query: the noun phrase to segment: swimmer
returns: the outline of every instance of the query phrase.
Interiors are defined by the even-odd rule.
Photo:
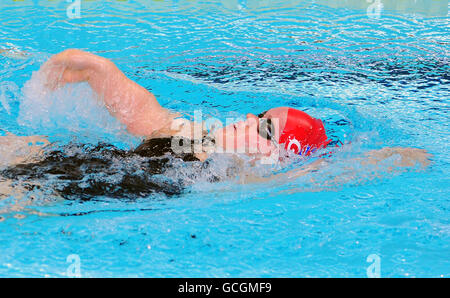
[[[275,152],[279,153],[281,148],[298,155],[307,156],[328,146],[332,140],[328,139],[322,120],[314,118],[302,111],[288,107],[276,107],[257,115],[247,113],[246,120],[210,131],[201,124],[180,118],[180,114],[169,110],[160,105],[153,94],[125,76],[114,63],[105,58],[79,50],[70,49],[53,56],[45,63],[38,72],[47,88],[54,90],[68,83],[87,82],[97,95],[104,103],[109,112],[126,126],[128,132],[145,140],[139,147],[132,151],[126,151],[103,145],[88,149],[83,156],[67,156],[62,150],[43,155],[40,150],[32,149],[28,155],[8,159],[7,169],[0,172],[0,176],[6,177],[7,182],[19,176],[29,179],[43,177],[50,173],[64,177],[64,181],[73,181],[59,192],[66,195],[84,193],[88,197],[105,194],[119,197],[127,195],[125,189],[130,189],[144,197],[156,189],[168,193],[180,193],[179,189],[170,183],[153,180],[150,176],[139,176],[134,173],[135,167],[131,167],[119,184],[102,184],[97,181],[92,182],[94,188],[79,187],[80,181],[87,175],[95,171],[113,175],[116,171],[110,168],[111,160],[115,157],[128,158],[136,155],[148,158],[166,158],[167,154],[171,154],[187,162],[191,161],[207,163],[208,157],[214,153],[243,152],[256,160],[266,158]],[[414,166],[417,162],[424,167],[428,165],[429,154],[424,150],[409,148],[387,148],[370,152],[362,159],[361,163],[377,163],[396,154],[400,156],[399,166]],[[9,136],[0,138],[4,151],[16,151],[17,143],[31,137]],[[290,177],[298,177],[323,166],[323,158],[301,169],[284,174]],[[147,162],[137,165],[147,173],[158,174],[164,172],[161,160],[149,163]],[[204,145],[200,151],[196,150],[175,152],[173,139],[177,140],[176,144],[188,142],[190,148],[195,147],[196,138]],[[242,174],[244,182],[261,181],[268,179],[246,174]],[[197,128],[200,132],[200,136],[194,135]],[[49,146],[44,138],[40,143]],[[85,170],[88,165],[92,166],[90,170]]]
[[[91,87],[104,102],[109,112],[125,125],[128,131],[133,135],[147,139],[166,138],[177,136],[193,139],[193,133],[195,129],[195,123],[179,118],[179,114],[163,108],[158,102],[153,94],[129,79],[109,60],[80,50],[79,50],[67,50],[54,56],[42,66],[40,72],[45,78],[46,85],[51,89],[57,88],[67,83],[88,82]],[[300,141],[305,148],[309,146],[310,150],[327,146],[328,142],[322,122],[313,118],[301,111],[285,107],[280,107],[269,110],[258,116],[251,114],[247,114],[247,120],[236,123],[215,131],[210,138],[214,140],[215,147],[222,151],[261,153],[268,155],[275,150],[278,143],[284,143],[294,150],[300,151]],[[197,152],[196,157],[203,161],[207,158],[206,152]],[[258,125],[263,124],[263,129]],[[274,118],[278,121],[270,121]]]

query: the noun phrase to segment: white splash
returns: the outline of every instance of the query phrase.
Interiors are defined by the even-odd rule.
[[[34,72],[30,80],[26,82],[22,90],[23,97],[21,98],[19,115],[18,120],[19,125],[23,125],[31,128],[37,133],[41,135],[68,135],[78,137],[79,140],[97,142],[97,141],[120,140],[130,144],[136,141],[131,135],[127,134],[124,126],[112,116],[109,113],[101,100],[100,100],[87,83],[68,84],[63,87],[53,91],[49,89],[44,85],[45,79],[40,72]]]

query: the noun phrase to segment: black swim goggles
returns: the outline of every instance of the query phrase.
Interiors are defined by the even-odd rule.
[[[274,133],[275,129],[271,119],[269,118],[259,118],[259,124],[257,128],[258,132],[259,135],[264,138],[271,141],[275,144],[276,144],[275,140],[274,139]]]

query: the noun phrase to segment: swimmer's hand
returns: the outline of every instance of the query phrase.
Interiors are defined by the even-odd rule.
[[[123,72],[119,70],[113,62],[105,58],[79,50],[74,49],[70,49],[53,56],[42,66],[39,72],[44,78],[44,83],[49,89],[53,90],[69,83],[88,82],[91,87],[104,102],[110,113],[126,126],[128,131],[133,134],[139,136],[150,136],[155,132],[167,128],[172,123],[173,116],[169,111],[161,107],[154,95],[141,86],[127,78]]]

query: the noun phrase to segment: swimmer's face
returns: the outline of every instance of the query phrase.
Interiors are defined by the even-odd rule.
[[[284,129],[287,119],[288,107],[280,107],[278,108],[271,109],[259,117],[253,114],[247,114],[246,120],[231,124],[217,131],[215,135],[216,143],[217,146],[226,152],[239,153],[245,153],[251,155],[269,155],[276,149],[276,145],[273,143],[278,143],[280,136],[280,132]]]

